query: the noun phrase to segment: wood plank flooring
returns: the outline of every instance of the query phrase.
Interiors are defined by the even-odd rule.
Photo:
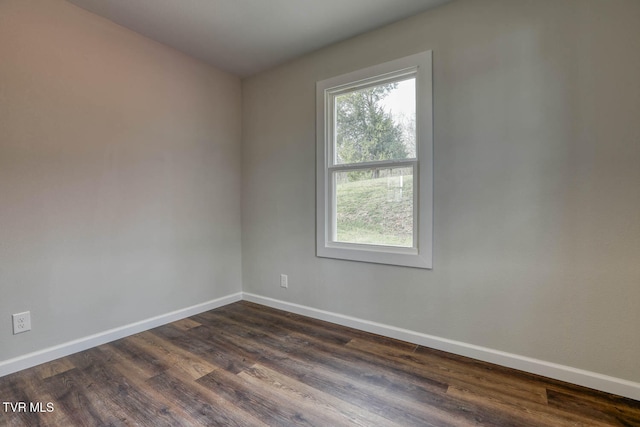
[[[0,405],[0,426],[351,426],[640,426],[640,402],[378,336],[245,302],[239,302],[7,376],[0,378],[0,402],[42,403],[43,412],[13,412]],[[47,412],[47,403],[53,404],[53,412]]]

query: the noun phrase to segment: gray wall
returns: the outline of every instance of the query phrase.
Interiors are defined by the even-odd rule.
[[[241,291],[240,210],[240,181],[241,85],[240,80],[60,0],[0,0],[0,315],[0,361]],[[10,314],[30,309],[34,330],[13,337]]]
[[[458,0],[437,9],[331,47],[243,81],[243,167],[242,212],[243,290],[251,293],[635,381],[640,381],[640,108],[640,2],[633,0],[485,0]],[[434,266],[433,271],[315,258],[315,81],[428,49],[434,50],[435,133]],[[279,288],[279,273],[289,274],[289,290]]]

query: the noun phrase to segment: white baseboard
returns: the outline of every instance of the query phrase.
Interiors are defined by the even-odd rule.
[[[244,292],[243,300],[333,323],[439,350],[448,352],[551,378],[634,399],[640,401],[640,383],[635,382],[558,364],[483,347],[382,324],[340,314]]]
[[[630,381],[593,372],[466,343],[443,338],[314,308],[244,292],[230,295],[110,330],[0,362],[0,377],[128,336],[232,303],[242,300],[248,301],[376,334],[389,337],[515,369],[615,394],[640,401],[640,383]]]
[[[230,295],[154,317],[75,340],[4,361],[0,361],[0,377],[50,361],[122,338],[213,309],[242,300],[241,292]]]

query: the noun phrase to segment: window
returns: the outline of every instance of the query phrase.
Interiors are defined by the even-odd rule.
[[[428,51],[318,82],[316,86],[317,96],[317,256],[432,269],[432,53]]]

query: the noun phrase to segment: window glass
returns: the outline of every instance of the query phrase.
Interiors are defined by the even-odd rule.
[[[373,169],[334,172],[336,195],[336,242],[407,247],[413,247],[414,210],[413,179],[413,168],[409,167]]]
[[[415,78],[386,83],[335,95],[335,164],[343,164],[412,158],[416,158],[416,123]]]

